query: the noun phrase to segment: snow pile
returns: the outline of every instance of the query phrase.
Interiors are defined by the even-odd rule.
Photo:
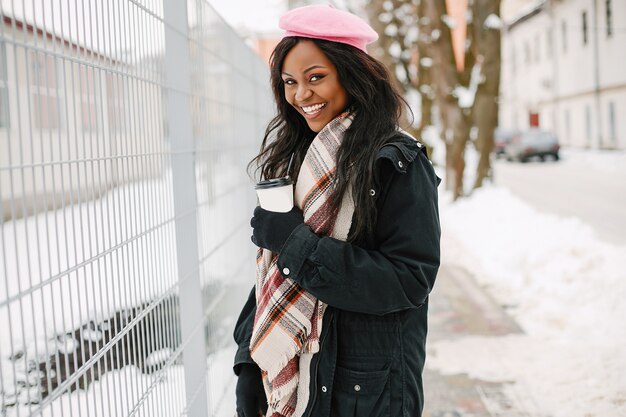
[[[484,23],[484,27],[488,29],[493,29],[498,30],[502,29],[504,25],[500,17],[495,14],[492,13],[485,19]]]
[[[565,416],[571,417],[592,415],[617,416],[626,412],[626,358],[624,352],[626,337],[623,321],[626,316],[626,276],[624,270],[626,247],[616,247],[599,241],[588,226],[573,218],[562,218],[537,212],[505,189],[490,187],[475,192],[472,197],[450,204],[448,195],[444,195],[441,204],[444,262],[460,263],[474,274],[500,304],[508,307],[510,313],[524,329],[525,334],[502,337],[470,337],[459,340],[438,342],[431,345],[436,354],[429,357],[429,365],[445,373],[466,372],[473,377],[497,381],[515,380],[528,389],[542,415],[554,417]]]
[[[448,28],[452,30],[456,28],[457,27],[457,23],[456,22],[453,18],[448,15],[444,15],[441,15],[441,20]]]

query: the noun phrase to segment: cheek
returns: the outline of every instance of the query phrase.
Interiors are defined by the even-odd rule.
[[[338,83],[336,83],[332,88],[332,92],[335,99],[338,103],[343,103],[347,102],[347,93],[344,87]]]
[[[344,107],[347,105],[348,101],[348,96],[346,91],[342,88],[340,92],[337,94],[338,102],[340,102],[342,107]]]

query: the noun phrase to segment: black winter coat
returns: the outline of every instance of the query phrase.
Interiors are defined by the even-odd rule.
[[[304,224],[295,229],[285,244],[278,260],[279,270],[284,271],[307,291],[328,305],[324,319],[320,352],[314,356],[311,366],[311,394],[305,416],[320,417],[366,416],[377,417],[416,417],[421,415],[424,403],[422,383],[427,325],[428,296],[433,286],[440,262],[440,231],[437,192],[439,182],[423,146],[410,138],[403,136],[380,148],[376,161],[376,188],[371,194],[377,199],[378,217],[375,232],[358,242],[348,243],[325,236],[317,236]],[[239,347],[235,359],[235,373],[241,363],[253,363],[249,354],[249,344],[255,312],[255,299],[253,290],[236,324],[234,335]]]

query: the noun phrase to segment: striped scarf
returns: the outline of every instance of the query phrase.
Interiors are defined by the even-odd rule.
[[[322,325],[322,320],[326,305],[304,290],[290,278],[283,278],[276,264],[278,255],[264,249],[259,249],[257,255],[257,274],[256,293],[257,307],[250,347],[251,356],[261,369],[269,406],[267,415],[271,417],[300,417],[308,404],[311,358],[320,348],[319,342]],[[315,234],[328,236],[345,241],[350,229],[354,207],[350,187],[345,194],[338,212],[330,213],[329,199],[334,191],[336,172],[336,155],[345,132],[353,121],[350,113],[344,113],[328,123],[316,136],[308,149],[297,179],[294,195],[294,202],[303,212],[305,222]]]

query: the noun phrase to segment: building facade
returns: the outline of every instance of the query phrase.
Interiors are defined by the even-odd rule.
[[[149,113],[163,114],[161,99],[150,101],[151,109],[130,104],[136,95],[161,97],[161,89],[153,83],[138,83],[123,75],[131,72],[140,78],[140,70],[31,24],[5,15],[0,23],[0,168],[0,215],[3,220],[18,218],[53,209],[75,201],[86,201],[98,198],[112,187],[141,178],[151,178],[162,174],[163,163],[152,164],[144,170],[122,173],[115,167],[95,173],[87,172],[83,165],[102,150],[100,158],[104,161],[122,154],[137,152],[136,143],[147,143],[152,153],[164,152],[168,144],[161,139],[163,124],[148,122]],[[15,204],[16,199],[22,199],[22,204]],[[29,169],[16,169],[22,165]]]
[[[606,149],[626,149],[626,48],[626,2],[617,0],[543,0],[535,3],[507,22],[507,29],[503,32],[501,102],[499,123],[501,127],[524,130],[532,126],[537,126],[554,132],[564,146]]]

